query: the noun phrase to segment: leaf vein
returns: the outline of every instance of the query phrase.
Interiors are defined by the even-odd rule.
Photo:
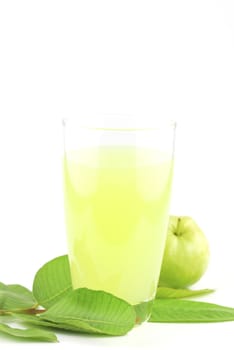
[[[41,303],[45,303],[46,301],[46,303],[51,301],[56,298],[60,296],[67,291],[71,289],[70,288],[73,286],[71,284],[67,286],[67,287],[50,297],[41,301]]]

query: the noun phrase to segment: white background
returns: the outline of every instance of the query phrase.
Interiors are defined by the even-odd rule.
[[[170,118],[178,121],[175,172],[171,209],[171,213],[192,216],[202,228],[210,242],[211,258],[209,269],[197,286],[217,288],[217,293],[205,299],[234,307],[233,246],[234,227],[233,223],[234,131],[233,120],[234,110],[234,0],[185,0],[133,1],[129,0],[37,1],[22,1],[0,0],[0,248],[0,280],[5,283],[20,283],[30,288],[35,273],[40,266],[55,256],[67,253],[63,213],[62,174],[61,160],[62,150],[62,118],[88,115],[94,113],[118,113]],[[89,347],[120,348],[193,349],[225,345],[226,349],[233,349],[233,323],[204,325],[147,324],[134,330],[125,337],[115,338],[101,338],[82,336],[60,335],[60,344],[50,345],[34,344],[35,347],[64,347],[68,345],[84,349]],[[33,344],[15,343],[0,336],[0,342],[13,347]]]

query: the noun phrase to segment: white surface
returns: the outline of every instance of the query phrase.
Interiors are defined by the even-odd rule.
[[[96,337],[79,335],[75,336],[60,336],[60,343],[51,344],[45,343],[20,343],[14,344],[4,343],[4,347],[10,345],[8,346],[14,347],[44,349],[71,349],[111,349],[109,348],[118,349],[155,349],[165,350],[173,348],[174,349],[188,349],[195,350],[199,349],[212,348],[212,346],[220,347],[225,346],[225,349],[233,349],[233,323],[216,324],[203,324],[191,325],[187,324],[183,325],[175,324],[151,324],[143,325],[139,328],[132,331],[127,335],[123,337],[116,337],[112,338],[104,337]]]
[[[233,179],[234,175],[233,158],[234,141],[232,120],[234,115],[234,5],[232,0],[162,1],[48,1],[20,1],[2,0],[0,4],[0,158],[1,162],[0,179],[0,231],[1,243],[0,266],[0,280],[6,283],[19,283],[30,287],[35,273],[44,262],[66,252],[65,228],[64,230],[61,166],[62,138],[61,118],[94,113],[124,113],[165,117],[178,121],[175,173],[171,212],[179,215],[186,214],[192,216],[204,230],[210,242],[212,258],[208,271],[198,286],[217,288],[217,293],[205,299],[234,307],[233,204],[234,192]],[[233,349],[233,323],[204,325],[147,324],[134,330],[124,337],[115,338],[60,335],[60,344],[33,344],[36,348],[55,347],[112,348],[193,349],[225,345],[225,349]],[[14,343],[0,336],[0,342],[7,346],[32,347],[31,343]]]

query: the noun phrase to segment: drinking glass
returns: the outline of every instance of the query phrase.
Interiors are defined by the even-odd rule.
[[[108,117],[104,118],[85,118],[64,120],[64,191],[65,213],[69,259],[73,288],[86,288],[105,291],[125,300],[129,303],[136,306],[137,316],[136,323],[141,323],[149,318],[153,301],[155,297],[160,271],[167,231],[169,215],[169,207],[172,183],[175,133],[175,122],[147,121],[143,118],[139,119],[127,117]]]

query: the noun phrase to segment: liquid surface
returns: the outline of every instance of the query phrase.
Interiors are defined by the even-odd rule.
[[[65,207],[70,265],[72,280],[74,288],[86,287],[92,289],[107,291],[133,304],[137,304],[154,298],[158,280],[167,230],[169,203],[172,173],[172,162],[169,155],[164,155],[155,150],[131,148],[100,147],[67,152],[64,162],[65,198]]]

